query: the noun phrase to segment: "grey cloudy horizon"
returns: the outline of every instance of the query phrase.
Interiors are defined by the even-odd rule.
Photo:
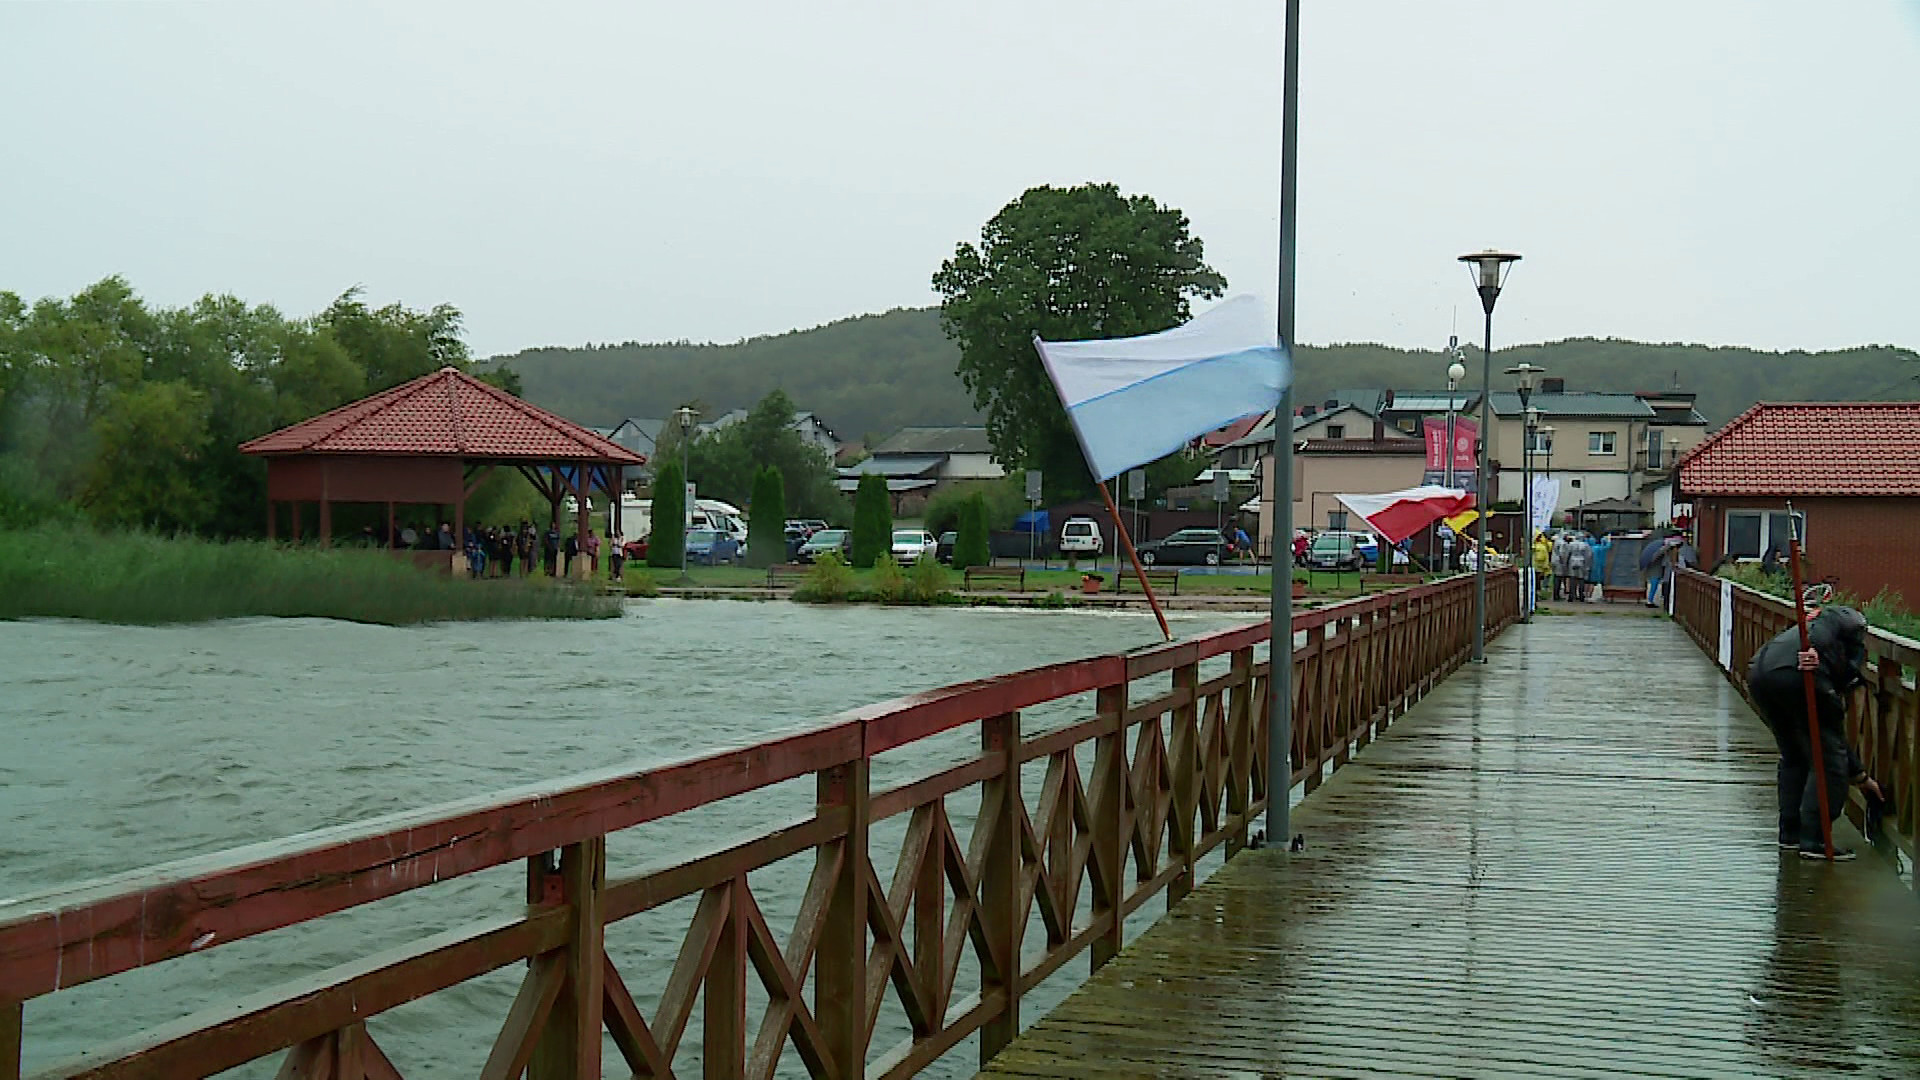
[[[882,3],[643,5],[0,4],[0,78],[10,109],[0,285],[29,298],[68,294],[118,272],[154,304],[181,305],[214,291],[304,315],[358,284],[372,301],[461,308],[476,355],[621,341],[733,341],[936,300],[929,275],[998,209],[1031,185],[1109,182],[1183,209],[1231,288],[1272,298],[1277,261],[1281,6],[1278,0],[988,2],[965,6]],[[1619,2],[1308,0],[1303,21],[1298,335],[1304,343],[1368,341],[1427,348],[1480,335],[1477,303],[1455,255],[1495,244],[1524,254],[1496,318],[1496,344],[1587,336],[1804,349],[1920,342],[1911,242],[1920,236],[1920,145],[1913,118],[1920,59],[1920,0]]]

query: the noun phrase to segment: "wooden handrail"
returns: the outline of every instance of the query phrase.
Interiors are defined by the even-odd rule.
[[[1885,835],[1911,862],[1920,839],[1920,704],[1915,675],[1920,671],[1920,642],[1874,628],[1867,633],[1867,689],[1849,699],[1847,735],[1889,800],[1881,824]],[[1793,625],[1794,611],[1790,602],[1738,583],[1696,571],[1682,569],[1675,582],[1674,617],[1743,695],[1747,695],[1746,674],[1752,657],[1766,641]],[[1865,805],[1859,789],[1850,790],[1845,810],[1857,826],[1865,824]]]
[[[770,1076],[789,1042],[814,1076],[862,1076],[883,998],[890,993],[909,1020],[910,1036],[883,1058],[883,1075],[908,1076],[975,1031],[988,1057],[1017,1032],[1024,993],[1087,950],[1096,967],[1117,952],[1126,916],[1163,892],[1175,901],[1195,884],[1195,863],[1211,850],[1245,848],[1267,798],[1265,722],[1272,666],[1254,656],[1268,629],[1257,623],[1141,650],[1054,664],[863,706],[801,730],[667,764],[605,771],[256,845],[0,902],[0,1050],[18,1039],[24,1001],[513,862],[527,863],[528,913],[404,946],[150,1031],[96,1040],[97,1050],[38,1074],[68,1078],[216,1071],[286,1048],[292,1071],[327,1071],[340,1080],[395,1074],[364,1023],[370,1015],[512,964],[528,963],[523,985],[493,1044],[487,1075],[599,1076],[599,1033],[604,1026],[636,1075],[669,1075],[686,1025],[701,1021],[706,1074]],[[1294,651],[1293,782],[1313,786],[1467,657],[1472,581],[1460,578],[1302,612],[1292,628],[1309,639]],[[809,815],[625,877],[611,875],[605,854],[608,835],[813,774],[820,797]],[[603,926],[688,896],[700,901],[657,1010],[642,1010],[601,945]],[[980,754],[875,791],[868,775],[873,756],[969,725],[979,728]],[[815,867],[790,935],[775,936],[747,882],[748,871],[811,854]],[[1022,710],[1089,692],[1097,696],[1093,716],[1044,731],[1022,730]],[[876,822],[904,815],[907,836],[889,875],[870,860],[867,835]],[[964,846],[945,813],[947,796],[980,789],[982,809]],[[1517,617],[1518,581],[1505,571],[1492,578],[1490,610],[1497,629]],[[1130,682],[1169,672],[1174,691],[1129,709]],[[1046,779],[1036,802],[1022,791],[1021,763],[1045,761]],[[749,978],[772,1000],[757,1030],[745,1014]],[[978,967],[980,993],[958,998],[954,979],[968,961]],[[1023,940],[1034,913],[1046,947],[1026,964]],[[1228,671],[1202,679],[1200,662],[1225,657]],[[0,1052],[0,1080],[16,1080],[19,1067]],[[1084,776],[1078,750],[1092,745],[1093,769]]]

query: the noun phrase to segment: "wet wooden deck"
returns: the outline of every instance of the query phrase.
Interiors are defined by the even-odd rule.
[[[1461,670],[1294,812],[1305,853],[1248,852],[1235,859],[991,1062],[983,1077],[1300,1076],[1540,1077],[1920,1076],[1920,904],[1876,855],[1837,866],[1808,863],[1774,846],[1772,741],[1739,697],[1676,627],[1662,619],[1553,617],[1507,631],[1490,649],[1488,668]]]

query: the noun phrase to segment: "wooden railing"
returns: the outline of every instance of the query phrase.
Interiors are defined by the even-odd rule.
[[[1920,642],[1873,629],[1868,636],[1867,686],[1849,702],[1848,740],[1860,751],[1868,771],[1884,786],[1889,802],[1881,823],[1884,835],[1909,860],[1913,860],[1920,831],[1920,691],[1916,691],[1915,672],[1920,669]],[[1718,665],[1744,697],[1747,692],[1746,675],[1752,656],[1771,638],[1794,624],[1792,603],[1727,580],[1694,571],[1682,571],[1677,580],[1674,598],[1674,618]],[[1859,789],[1850,789],[1847,811],[1854,823],[1864,825],[1865,807]],[[1915,887],[1920,890],[1920,875],[1915,876]]]
[[[666,765],[594,775],[195,859],[0,904],[0,1080],[20,1076],[23,1002],[163,962],[201,964],[232,943],[496,867],[525,862],[527,905],[489,921],[406,943],[142,1032],[110,1039],[36,1077],[207,1076],[287,1049],[281,1076],[341,1080],[400,1075],[366,1026],[369,1017],[524,961],[528,965],[480,1072],[493,1080],[599,1077],[604,1028],[636,1076],[692,1075],[684,1038],[698,1013],[699,1072],[709,1077],[773,1076],[788,1043],[812,1077],[910,1076],[977,1031],[984,1060],[1018,1033],[1025,994],[1080,953],[1097,968],[1121,948],[1127,916],[1163,892],[1172,903],[1192,889],[1201,857],[1245,846],[1268,797],[1263,735],[1270,666],[1255,655],[1268,630],[1260,623],[1163,646],[1041,667],[856,709],[816,727]],[[1465,659],[1470,637],[1472,579],[1463,577],[1306,612],[1295,621],[1293,783],[1313,786]],[[796,822],[727,839],[716,851],[627,877],[609,876],[608,836],[812,775],[813,810]],[[694,911],[676,954],[614,960],[606,928],[682,898]],[[888,787],[871,783],[877,755],[970,727],[977,737],[961,761]],[[789,933],[776,935],[748,874],[790,858],[812,862]],[[1091,693],[1093,715],[1042,731],[1023,727],[1023,710]],[[1490,622],[1503,627],[1516,615],[1516,580],[1505,571],[1490,579]],[[905,1015],[905,1037],[881,1055],[873,1045],[883,1004]],[[654,1008],[644,1011],[626,980],[635,973],[665,978]],[[964,839],[948,797],[977,789],[978,810]],[[879,858],[881,824],[904,820],[894,859]],[[1045,771],[1035,799],[1020,778],[1028,762]],[[749,1025],[749,998],[763,1006],[757,1025]]]

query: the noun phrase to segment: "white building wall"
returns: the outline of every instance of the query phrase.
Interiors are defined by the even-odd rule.
[[[1005,475],[1005,469],[987,453],[955,453],[949,455],[940,475],[941,480],[954,481],[980,479],[996,479]]]

